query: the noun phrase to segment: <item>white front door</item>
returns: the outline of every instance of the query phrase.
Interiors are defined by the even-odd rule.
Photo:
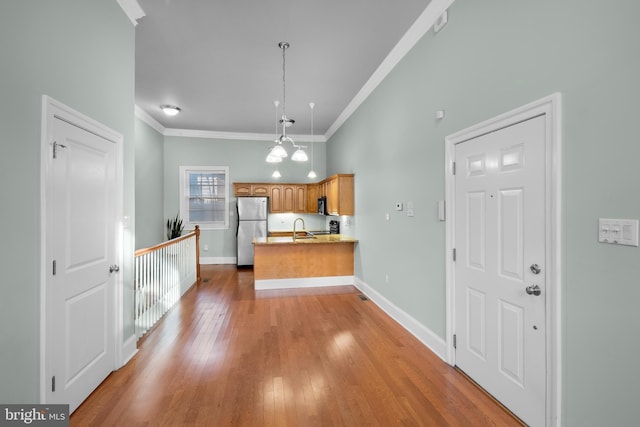
[[[46,355],[47,403],[68,403],[72,412],[90,394],[115,367],[114,322],[115,271],[110,273],[110,266],[116,261],[115,240],[116,236],[115,221],[116,144],[95,134],[55,117],[52,124],[52,141],[47,200],[47,245],[51,263],[46,284],[47,305],[46,310]]]
[[[456,347],[455,354],[456,365],[530,426],[545,425],[546,379],[545,266],[545,117],[539,116],[455,145],[455,246],[456,250],[454,295]]]

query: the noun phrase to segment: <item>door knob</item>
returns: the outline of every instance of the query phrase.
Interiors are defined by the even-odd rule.
[[[536,284],[532,284],[534,285],[527,286],[526,289],[526,293],[530,295],[539,296],[541,293],[541,288]]]
[[[109,266],[109,273],[118,272],[119,272],[119,266],[114,264]]]
[[[532,264],[530,267],[531,272],[536,275],[540,273],[541,271],[541,269],[539,265],[537,264]]]

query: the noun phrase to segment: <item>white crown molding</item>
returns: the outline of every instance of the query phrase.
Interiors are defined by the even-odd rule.
[[[174,129],[170,128],[164,130],[163,135],[168,136],[174,136],[211,139],[241,140],[250,141],[265,141],[274,142],[274,134],[248,133],[212,131],[181,129]],[[296,143],[311,143],[311,135],[297,135],[291,134],[289,135]],[[326,142],[324,136],[318,135],[314,135],[313,142]]]
[[[117,2],[123,10],[130,20],[134,26],[137,26],[137,20],[140,19],[146,15],[145,13],[136,0],[117,0]]]
[[[182,129],[166,128],[136,104],[135,109],[135,116],[147,124],[163,136],[173,136],[197,138],[212,139],[238,140],[253,141],[265,141],[274,142],[274,134],[228,132]],[[299,135],[289,134],[296,143],[310,143],[312,140],[312,135]],[[319,142],[326,143],[326,138],[321,135],[313,135],[313,143]]]
[[[361,89],[334,122],[327,131],[324,136],[326,140],[330,139],[333,134],[339,129],[375,89],[420,39],[430,30],[437,20],[450,6],[455,0],[432,0],[423,12],[405,34]]]
[[[141,108],[135,104],[135,116],[146,123],[158,132],[163,135],[164,135],[167,129]]]

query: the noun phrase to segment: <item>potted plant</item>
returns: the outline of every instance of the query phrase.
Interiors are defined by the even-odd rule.
[[[177,213],[175,218],[171,218],[167,220],[167,236],[168,240],[170,240],[181,236],[182,232],[184,228],[183,224],[183,220],[179,218],[179,213]]]

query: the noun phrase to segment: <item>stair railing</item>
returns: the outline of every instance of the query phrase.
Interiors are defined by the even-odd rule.
[[[195,284],[200,282],[199,242],[200,234],[200,227],[196,225],[193,231],[183,236],[162,243],[149,248],[140,249],[135,252],[135,331],[138,339],[142,337],[167,311],[177,303],[183,294]]]

